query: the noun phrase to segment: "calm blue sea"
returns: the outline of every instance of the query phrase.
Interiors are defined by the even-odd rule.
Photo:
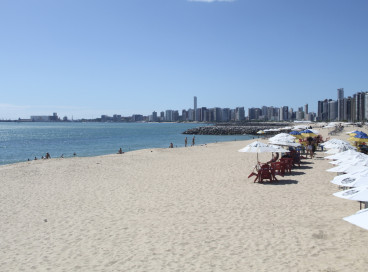
[[[72,157],[74,152],[79,156],[95,156],[116,153],[121,146],[124,152],[141,149],[150,148],[159,148],[168,147],[171,142],[177,147],[184,147],[184,140],[186,136],[188,137],[188,143],[190,146],[192,136],[180,134],[187,129],[199,126],[203,126],[203,124],[175,123],[82,123],[78,122],[62,123],[0,123],[0,164],[7,164],[25,161],[29,159],[39,158],[49,152],[52,158],[59,157],[63,154],[66,157]],[[218,136],[196,135],[196,145],[224,141],[244,140],[252,138],[248,135],[240,136]]]

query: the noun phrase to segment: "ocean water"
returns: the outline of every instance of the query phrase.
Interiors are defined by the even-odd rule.
[[[120,147],[126,152],[136,150],[150,148],[167,148],[172,141],[174,147],[183,147],[185,137],[188,137],[188,145],[191,144],[192,136],[181,134],[187,129],[199,126],[203,126],[203,124],[180,123],[83,123],[79,122],[57,123],[10,123],[0,122],[0,164],[8,164],[25,161],[28,159],[40,158],[48,152],[52,158],[59,157],[63,154],[64,157],[72,157],[74,152],[81,157],[103,155],[117,153]],[[216,142],[240,140],[246,140],[252,137],[248,135],[217,136],[203,135],[196,135],[196,145]]]

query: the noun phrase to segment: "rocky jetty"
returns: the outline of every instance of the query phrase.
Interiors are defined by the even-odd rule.
[[[268,129],[275,128],[275,126],[205,126],[203,127],[199,127],[186,130],[183,134],[200,135],[242,135],[246,134],[251,135],[258,135],[257,133],[258,131]],[[267,132],[267,135],[277,134],[281,132],[279,131],[275,132]],[[291,131],[292,130],[283,130],[283,132],[287,133]]]

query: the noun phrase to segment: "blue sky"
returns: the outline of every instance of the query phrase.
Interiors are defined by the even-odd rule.
[[[359,91],[367,91],[368,43],[368,0],[241,0],[227,1],[145,0],[0,0],[0,119],[27,118],[31,115],[48,115],[53,112],[75,118],[94,118],[104,114],[121,114],[126,116],[138,113],[144,114],[169,109],[183,110],[193,107],[193,96],[198,96],[198,106],[215,107],[234,107],[290,106],[295,109],[308,103],[310,110],[316,110],[317,100],[337,97],[337,88],[343,87],[347,96]]]

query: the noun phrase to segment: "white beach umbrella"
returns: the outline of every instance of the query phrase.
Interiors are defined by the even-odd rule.
[[[340,165],[330,169],[326,170],[326,171],[330,172],[345,173],[351,173],[360,171],[368,169],[368,168],[366,165],[358,164],[353,165],[349,164],[351,165]]]
[[[286,152],[288,151],[279,147],[272,146],[268,144],[263,143],[258,141],[256,141],[237,151],[242,152],[260,153],[267,152]]]
[[[291,135],[287,133],[280,133],[276,135],[270,138],[269,137],[269,141],[285,141],[283,142],[288,141],[295,142],[295,137],[294,137]]]
[[[275,141],[270,141],[269,143],[275,145],[286,146],[297,147],[302,145],[300,143],[292,142]]]
[[[337,160],[343,158],[347,156],[353,155],[358,153],[360,153],[355,150],[346,150],[346,151],[336,154],[324,157],[326,158],[324,159]]]
[[[280,133],[274,136],[269,139],[269,143],[271,144],[285,146],[291,146],[295,147],[300,146],[300,144],[295,142],[295,137],[292,136],[292,135],[285,133]]]
[[[358,187],[350,189],[343,191],[338,192],[333,194],[334,196],[346,199],[352,200],[365,202],[368,201],[368,186],[360,186],[362,187]]]
[[[324,148],[329,149],[339,149],[343,151],[351,149],[355,149],[351,144],[345,141],[338,139],[332,139],[328,141],[320,144],[324,146]]]
[[[335,177],[331,182],[332,183],[339,186],[349,187],[353,187],[368,186],[368,169],[365,170],[360,172],[341,175]]]
[[[357,152],[354,154],[349,156],[343,157],[337,160],[331,161],[328,163],[336,165],[347,164],[353,164],[353,163],[361,161],[362,162],[367,161],[368,163],[368,155],[361,153]]]
[[[359,227],[363,228],[368,230],[368,209],[364,209],[359,211],[355,214],[344,218],[342,219],[344,220]]]
[[[277,152],[275,153],[280,152],[278,153],[288,152],[288,151],[278,146],[274,146],[270,145],[257,141],[256,141],[237,151],[242,152],[244,152],[257,153],[257,162],[258,160],[258,153],[268,152],[268,153]]]

